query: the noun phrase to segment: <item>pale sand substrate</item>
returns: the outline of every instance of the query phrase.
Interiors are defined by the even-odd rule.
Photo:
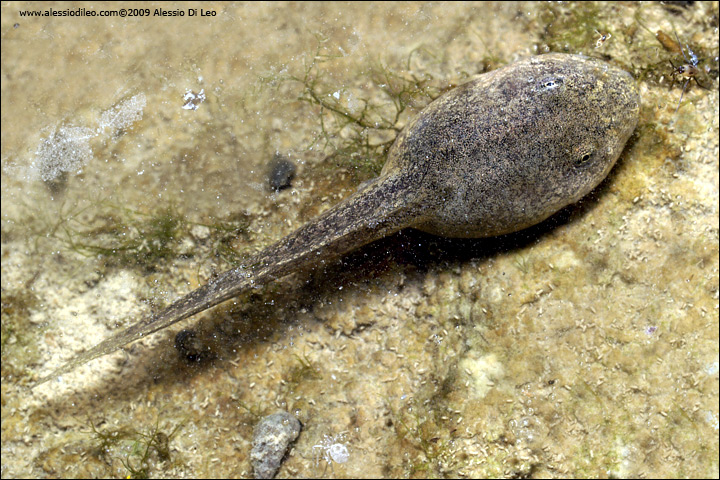
[[[210,224],[236,211],[247,215],[248,232],[232,245],[251,252],[283,236],[351,192],[358,184],[345,167],[333,172],[320,143],[309,149],[319,132],[318,109],[297,99],[303,90],[298,82],[273,83],[287,75],[301,76],[313,58],[341,96],[371,90],[369,76],[379,64],[422,72],[460,84],[491,57],[500,65],[535,53],[548,19],[545,7],[537,4],[203,4],[218,16],[189,18],[19,18],[18,10],[45,5],[2,5],[2,292],[3,296],[2,477],[120,477],[137,467],[132,432],[101,450],[89,422],[102,431],[171,432],[168,461],[151,449],[145,472],[158,477],[249,477],[252,429],[259,417],[282,409],[297,415],[305,427],[280,471],[279,477],[526,476],[718,476],[718,80],[707,77],[708,92],[693,85],[674,115],[681,90],[656,81],[640,81],[644,110],[640,128],[608,181],[579,206],[547,226],[502,240],[448,241],[408,232],[365,248],[339,264],[285,280],[234,306],[232,302],[30,392],[27,385],[75,353],[202,283],[227,265],[211,252],[207,229],[194,227],[174,251],[186,253],[152,272],[79,254],[59,233],[77,217],[92,223],[108,203],[151,215],[172,204],[188,221]],[[629,33],[637,6],[604,4],[593,14],[615,29],[601,51],[620,62],[643,55],[634,50],[654,42],[649,31],[677,29],[680,37],[717,54],[717,3],[698,3],[678,16],[655,4],[642,6],[643,27]],[[121,132],[103,131],[91,139],[93,155],[81,172],[70,174],[64,192],[53,195],[31,170],[38,144],[59,125],[96,128],[102,112],[141,92],[146,99],[142,117]],[[173,346],[174,332],[197,324],[220,358],[194,366],[183,364]],[[292,189],[271,195],[265,188],[265,165],[276,150],[289,154],[300,166]],[[326,434],[348,446],[348,462],[328,465],[321,454]],[[204,90],[207,98],[196,111],[182,109],[184,92]],[[71,8],[116,8],[115,4],[79,4]],[[650,55],[664,54],[656,41]]]

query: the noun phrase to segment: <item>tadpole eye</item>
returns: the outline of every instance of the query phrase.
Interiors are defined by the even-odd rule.
[[[577,167],[581,167],[585,165],[591,157],[591,152],[585,152],[579,157],[575,160],[575,166]]]

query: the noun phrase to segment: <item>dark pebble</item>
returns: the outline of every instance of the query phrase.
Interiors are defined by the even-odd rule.
[[[195,331],[186,329],[178,333],[175,338],[175,347],[184,359],[189,362],[199,362],[203,357],[203,353],[204,349],[198,339]]]
[[[290,187],[296,172],[296,165],[283,155],[276,153],[269,165],[268,173],[269,185],[272,190],[277,191]]]

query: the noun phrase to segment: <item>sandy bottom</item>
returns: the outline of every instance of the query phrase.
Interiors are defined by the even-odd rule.
[[[284,410],[297,416],[304,428],[277,475],[281,477],[567,477],[718,477],[718,85],[717,2],[698,2],[687,8],[651,4],[635,5],[312,3],[233,4],[205,2],[194,17],[125,17],[20,17],[20,10],[50,8],[40,3],[2,5],[2,477],[249,477],[253,426],[265,415]],[[408,230],[365,247],[347,257],[292,276],[211,310],[31,391],[27,386],[75,354],[193,289],[248,255],[284,236],[353,191],[379,167],[388,141],[429,99],[474,75],[546,50],[598,55],[629,70],[638,80],[643,102],[640,124],[609,179],[584,200],[534,229],[498,239],[450,241]],[[292,188],[274,194],[267,189],[266,167],[277,151],[299,167]],[[670,89],[672,66],[692,60],[687,44],[698,58],[700,88],[691,80],[680,100],[684,77]],[[187,362],[174,347],[174,335],[191,327],[200,361]],[[333,443],[346,445],[348,461],[338,464],[330,454]],[[673,28],[685,45],[686,61],[673,47]],[[96,10],[118,8],[115,3],[72,6]],[[659,29],[670,36],[663,44],[655,34]]]

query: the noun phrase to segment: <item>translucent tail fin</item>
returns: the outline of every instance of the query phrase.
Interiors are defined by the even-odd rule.
[[[413,219],[407,178],[400,176],[385,176],[365,184],[359,191],[294,232],[250,259],[246,266],[227,271],[210,282],[181,298],[162,311],[145,319],[110,337],[88,350],[79,354],[50,374],[38,380],[33,388],[66,373],[96,358],[111,353],[125,345],[216,305],[245,291],[314,264],[319,260],[328,260],[408,226]]]

